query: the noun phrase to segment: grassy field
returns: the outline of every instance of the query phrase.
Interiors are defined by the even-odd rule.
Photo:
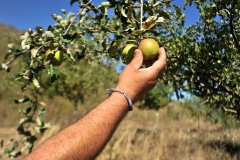
[[[213,125],[207,122],[190,119],[183,116],[178,119],[169,116],[169,112],[174,112],[174,110],[178,110],[175,105],[177,103],[171,103],[166,107],[157,111],[159,112],[136,110],[129,114],[120,126],[103,152],[98,158],[98,160],[112,160],[116,159],[121,160],[136,160],[134,159],[143,160],[216,160],[222,160],[227,159],[236,160],[240,159],[240,140],[239,129],[227,129],[219,125]]]
[[[240,129],[232,129],[226,128],[219,124],[213,124],[204,121],[200,118],[190,118],[184,115],[183,111],[178,102],[173,102],[157,111],[149,110],[140,110],[135,108],[133,112],[129,112],[128,114],[119,126],[112,138],[103,151],[96,159],[99,160],[136,160],[134,159],[143,160],[171,160],[173,159],[180,160],[236,160],[240,159]],[[58,109],[51,110],[46,117],[52,122],[52,128],[46,131],[36,144],[37,145],[75,120],[80,117],[88,111],[83,108],[77,111],[75,119],[73,117],[73,110],[71,109],[67,110],[62,107],[70,105],[66,100],[64,105],[64,103],[58,100],[52,103],[52,105],[59,105]],[[17,138],[18,136],[13,127],[6,125],[0,128],[0,138],[6,140],[12,138]],[[54,114],[56,116],[50,120],[50,115]],[[20,157],[16,159],[23,159]],[[8,159],[6,156],[4,159]]]

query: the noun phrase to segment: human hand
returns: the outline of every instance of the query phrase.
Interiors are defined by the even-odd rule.
[[[149,67],[145,68],[142,68],[143,60],[143,56],[141,50],[137,49],[135,51],[133,60],[127,65],[119,77],[119,80],[116,89],[120,90],[126,93],[131,99],[133,103],[137,101],[138,100],[156,85],[160,72],[163,70],[166,64],[166,54],[164,48],[159,48],[158,53],[158,59],[150,65],[148,61],[146,65]]]

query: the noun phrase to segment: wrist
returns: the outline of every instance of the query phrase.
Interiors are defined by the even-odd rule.
[[[136,100],[137,94],[136,96],[137,91],[135,91],[135,90],[131,88],[130,90],[129,87],[127,87],[119,86],[119,85],[115,88],[122,91],[127,94],[130,98],[133,104],[137,101]]]
[[[133,107],[133,104],[131,99],[128,94],[121,90],[112,88],[108,88],[110,89],[106,89],[107,94],[112,95],[113,93],[120,94],[125,97],[126,100],[128,104],[129,110],[130,111],[132,111]]]
[[[123,113],[127,114],[125,113],[129,112],[129,107],[128,103],[126,99],[123,95],[116,92],[113,92],[107,99],[108,103],[109,101],[110,106],[107,107],[109,107],[117,112]]]

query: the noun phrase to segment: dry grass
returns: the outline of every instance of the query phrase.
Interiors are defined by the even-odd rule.
[[[240,159],[240,129],[228,129],[224,128],[220,125],[214,125],[207,122],[194,120],[181,115],[177,120],[175,115],[179,114],[181,109],[179,109],[177,103],[173,103],[159,110],[158,112],[150,110],[140,110],[136,108],[126,116],[103,151],[95,160],[136,160],[134,159],[143,160],[170,160],[174,159],[179,160],[222,160],[227,159],[236,160]],[[64,108],[65,107],[70,105],[70,102],[64,102],[57,98],[51,105],[52,108],[46,116],[52,115],[56,115],[52,121],[53,127],[46,132],[44,134],[37,143],[38,144],[42,142],[65,126],[69,124],[73,121],[72,116],[73,110]],[[3,139],[9,138],[17,135],[12,127],[8,128],[0,128],[0,138]],[[87,110],[81,109],[82,114]],[[58,108],[52,106],[58,106],[63,106]],[[16,158],[21,159],[22,157]]]
[[[240,139],[239,130],[227,129],[222,128],[220,125],[212,125],[206,122],[198,122],[193,120],[184,118],[177,120],[168,117],[167,108],[159,110],[159,120],[155,115],[154,111],[142,111],[136,110],[127,116],[118,129],[112,138],[110,142],[96,160],[136,160],[134,159],[143,160],[173,160],[171,159],[180,160],[212,160],[227,159],[236,160],[240,159]]]

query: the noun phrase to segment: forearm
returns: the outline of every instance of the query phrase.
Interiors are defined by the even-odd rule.
[[[85,159],[93,159],[103,148],[111,136],[121,120],[128,111],[128,104],[124,96],[118,93],[114,93],[100,104],[93,110],[81,119],[45,142],[44,144],[40,146],[31,153],[25,160],[32,159],[30,160],[39,159],[43,160],[46,159],[56,160],[67,159],[69,160],[74,159]]]

